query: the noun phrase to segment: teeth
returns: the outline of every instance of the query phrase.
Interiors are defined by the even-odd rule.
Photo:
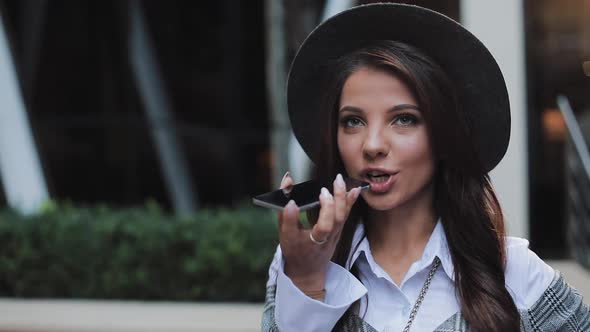
[[[385,174],[376,176],[375,175],[371,175],[369,174],[368,176],[371,181],[379,183],[380,182],[384,182],[388,180],[389,176],[390,175]]]

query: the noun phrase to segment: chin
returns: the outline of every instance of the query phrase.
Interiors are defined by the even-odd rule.
[[[399,204],[398,200],[390,195],[381,195],[367,194],[362,196],[366,203],[371,209],[379,211],[385,211],[390,210],[396,208]]]

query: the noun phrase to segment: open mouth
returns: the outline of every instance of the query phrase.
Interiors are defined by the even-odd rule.
[[[376,193],[385,193],[389,191],[393,186],[395,182],[397,172],[391,173],[387,173],[383,171],[377,170],[370,170],[365,172],[364,179],[370,183],[371,185],[370,191]]]
[[[379,183],[383,183],[387,181],[391,176],[391,174],[375,171],[368,171],[366,175],[367,180],[369,180],[369,182]]]
[[[391,175],[390,174],[386,174],[382,173],[384,174],[367,174],[367,178],[370,182],[381,183],[385,182],[389,179]]]

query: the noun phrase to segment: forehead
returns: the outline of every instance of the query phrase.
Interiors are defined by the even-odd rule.
[[[402,80],[392,73],[382,69],[378,69],[367,67],[361,67],[350,75],[344,83],[340,97],[340,107],[348,106],[352,106],[364,108],[388,108],[400,104],[412,104],[416,105],[416,101],[409,88]]]

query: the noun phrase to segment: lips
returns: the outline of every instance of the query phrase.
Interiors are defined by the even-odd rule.
[[[395,181],[397,172],[387,170],[383,169],[365,169],[362,173],[362,178],[371,184],[370,192],[383,193],[389,191],[393,185]]]

